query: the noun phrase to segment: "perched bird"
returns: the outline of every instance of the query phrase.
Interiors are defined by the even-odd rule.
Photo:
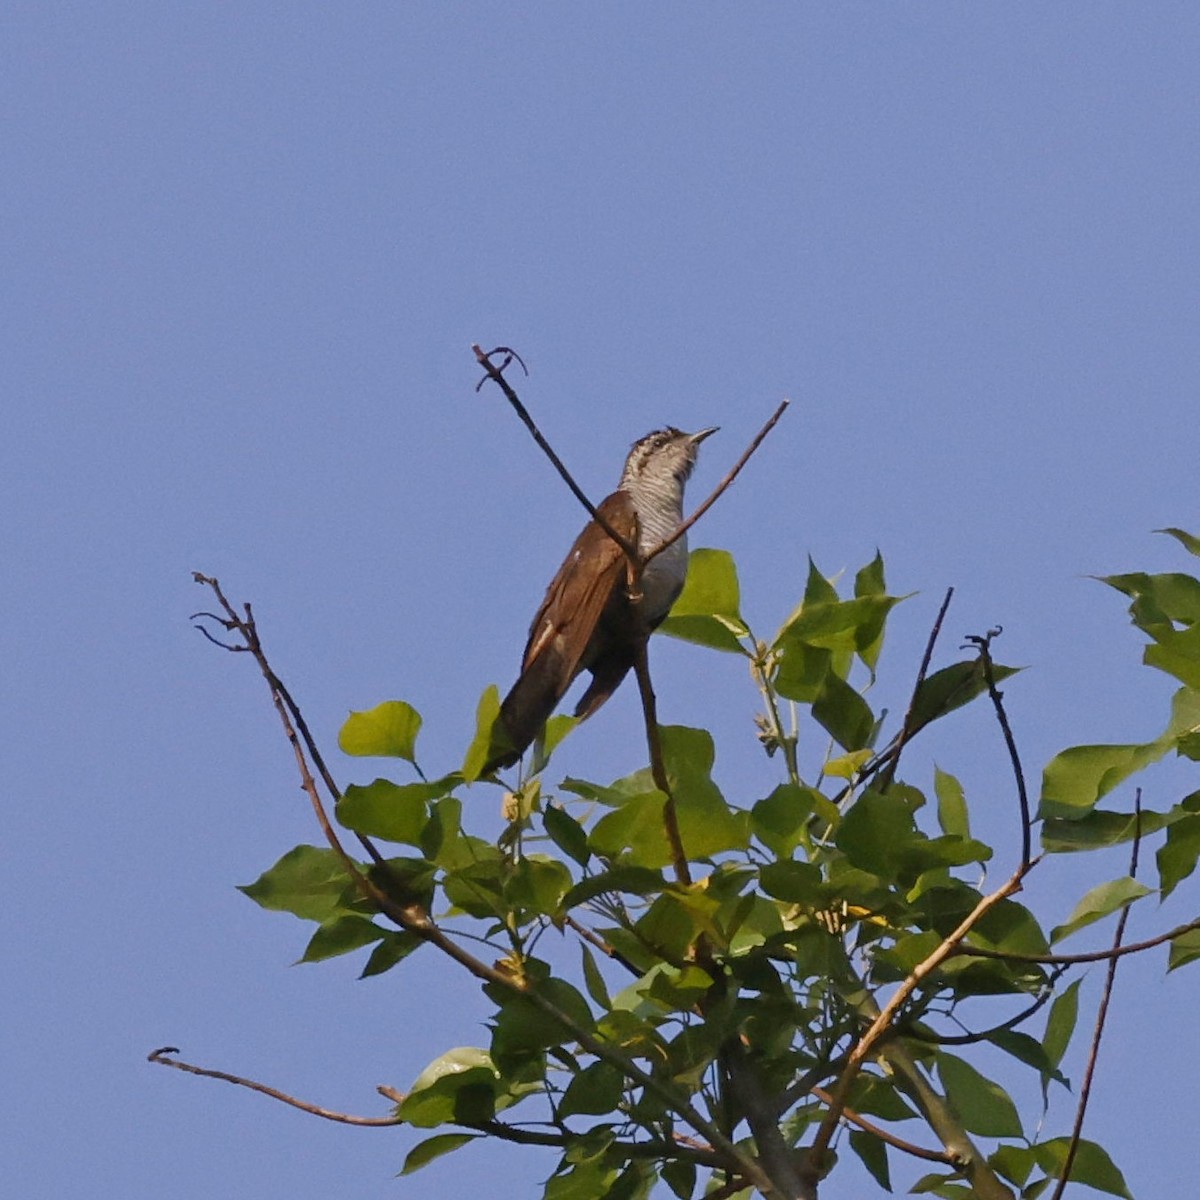
[[[687,568],[686,534],[647,564],[641,579],[640,620],[629,598],[627,556],[594,518],[584,527],[555,576],[532,623],[519,677],[504,700],[493,731],[491,753],[485,772],[513,764],[536,737],[576,677],[587,669],[592,680],[575,708],[575,716],[583,720],[604,704],[634,664],[639,641],[664,620],[684,585]],[[618,488],[597,507],[598,513],[644,556],[676,532],[681,522],[684,487],[695,465],[699,444],[717,430],[715,426],[691,435],[669,426],[646,435],[632,446]]]

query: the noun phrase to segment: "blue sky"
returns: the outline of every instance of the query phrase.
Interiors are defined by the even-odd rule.
[[[582,515],[495,393],[476,393],[470,342],[517,346],[532,369],[521,395],[594,497],[613,487],[628,443],[657,425],[723,427],[704,447],[695,493],[707,491],[783,395],[793,410],[692,540],[735,552],[750,623],[770,633],[798,598],[809,553],[831,575],[883,551],[894,591],[920,593],[896,611],[890,692],[899,704],[944,587],[958,587],[944,646],[1001,622],[997,657],[1033,668],[1008,686],[1013,722],[1032,769],[1068,743],[1152,737],[1164,724],[1169,685],[1146,674],[1119,598],[1086,577],[1126,569],[1190,569],[1158,526],[1200,529],[1196,490],[1200,14],[1192,3],[972,4],[551,5],[13,4],[0,50],[5,430],[0,456],[5,756],[3,1056],[7,1175],[19,1195],[324,1197],[328,1195],[529,1194],[552,1160],[473,1148],[399,1183],[407,1134],[330,1127],[245,1093],[146,1065],[147,1050],[171,1042],[195,1060],[262,1078],[333,1108],[380,1113],[375,1083],[404,1087],[441,1049],[485,1040],[476,990],[434,964],[359,984],[355,962],[289,968],[307,935],[235,893],[295,842],[317,840],[259,679],[192,633],[185,618],[204,601],[189,572],[216,573],[234,597],[253,600],[273,658],[329,747],[347,710],[404,697],[425,713],[421,758],[437,771],[457,765],[482,687],[511,680],[530,615]],[[1139,1198],[1165,1194],[1199,1169],[1192,1069],[1177,1053],[1198,993],[1194,970],[1163,980],[1161,956],[1120,976],[1089,1134],[1111,1148]],[[752,747],[753,693],[736,663],[662,638],[653,649],[663,718],[718,730],[718,776],[737,795],[771,778]],[[994,729],[971,713],[908,763],[916,782],[934,758],[962,776],[990,837],[1012,837],[1012,796]],[[562,765],[602,779],[640,766],[632,692],[578,732]],[[1052,924],[1085,886],[1124,867],[1051,862],[1030,893]],[[1197,783],[1169,769],[1146,799],[1162,808]],[[1138,910],[1133,937],[1195,912]],[[333,753],[342,780],[372,774]]]

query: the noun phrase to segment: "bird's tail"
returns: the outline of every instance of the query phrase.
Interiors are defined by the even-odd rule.
[[[484,770],[484,774],[515,764],[546,723],[572,681],[564,670],[560,656],[548,650],[527,665],[503,701],[493,729],[489,758]]]

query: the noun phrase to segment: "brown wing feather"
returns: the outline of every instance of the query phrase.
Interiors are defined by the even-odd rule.
[[[551,583],[532,623],[523,659],[523,672],[548,651],[555,654],[565,690],[581,669],[580,662],[613,591],[625,578],[627,561],[624,552],[599,524],[592,520],[580,533]],[[620,535],[633,543],[637,535],[637,520],[632,501],[627,493],[618,491],[606,498],[596,509]]]
[[[609,601],[626,576],[625,553],[594,520],[580,533],[552,582],[532,623],[519,677],[503,701],[493,739],[493,747],[485,771],[512,764],[536,736],[578,674],[587,664],[582,661]],[[629,495],[616,491],[602,502],[597,510],[614,529],[630,542],[637,542],[637,518]]]

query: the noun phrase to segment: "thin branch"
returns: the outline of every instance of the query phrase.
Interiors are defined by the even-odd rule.
[[[849,1107],[844,1107],[842,1113],[844,1119],[906,1154],[928,1161],[956,1165],[952,1156],[944,1151],[928,1149],[908,1142],[875,1124]],[[818,1099],[827,1104],[833,1104],[833,1096],[823,1088],[815,1087],[810,1090]]]
[[[1027,869],[1031,860],[1031,846],[1032,824],[1027,788],[1018,750],[1002,701],[1002,695],[996,687],[990,649],[990,641],[1002,632],[1002,628],[998,626],[985,635],[970,637],[966,640],[977,647],[988,692],[1001,728],[1009,755],[1016,783],[1022,827],[1022,846],[1021,867]]]
[[[562,919],[564,924],[571,929],[583,940],[587,942],[606,956],[623,967],[635,977],[640,978],[643,972],[612,946],[592,930],[567,913]]]
[[[1105,982],[1097,1014],[1088,1058],[1081,1084],[1072,1134],[1057,1185],[1052,1200],[1060,1200],[1069,1179],[1079,1144],[1098,1057],[1099,1050],[1115,980],[1118,958],[1112,957],[1108,963]],[[1129,875],[1136,879],[1141,837],[1141,788],[1135,792],[1135,831],[1132,843]],[[1113,939],[1113,951],[1120,948],[1131,907],[1125,906],[1119,917]]]
[[[1115,960],[1156,947],[1200,928],[1200,917],[1154,937],[1135,943],[1130,943],[1104,950],[1074,954],[1038,954],[1007,952],[990,948],[962,945],[952,950],[952,956],[965,956],[996,959],[1008,962],[1044,964],[1076,964]]]
[[[502,372],[514,358],[524,366],[519,357],[507,347],[499,347],[485,353],[478,344],[472,344],[471,349],[488,376],[500,387],[505,397],[564,481],[592,518],[623,551],[631,563],[640,562],[637,547],[619,534],[585,494],[544,436]],[[506,354],[505,360],[499,368],[491,362],[491,355]]]
[[[782,416],[791,402],[785,398],[779,405],[737,461],[704,502],[669,536],[643,558],[644,565],[663,552],[683,536],[712,506],[728,488],[756,450]]]
[[[683,886],[690,886],[692,882],[689,862],[681,838],[674,795],[666,771],[657,721],[656,702],[649,671],[646,639],[639,639],[635,659],[635,670],[641,696],[652,777],[656,786],[664,795],[663,819],[666,836],[671,852],[676,880]]]
[[[955,1035],[943,1034],[932,1031],[924,1031],[908,1026],[897,1026],[897,1032],[908,1038],[932,1045],[962,1045],[975,1044],[1016,1028],[1038,1012],[1054,995],[1053,985],[1065,968],[1060,968],[1043,988],[1034,1002],[1009,1019],[986,1030]]]
[[[878,786],[880,791],[886,791],[894,779],[903,750],[914,735],[913,723],[918,694],[927,676],[938,637],[954,593],[954,587],[949,587],[946,592],[929,635],[905,716],[897,739],[890,751],[890,760]]]
[[[178,1048],[169,1046],[154,1050],[148,1056],[148,1061],[200,1076],[224,1081],[265,1095],[323,1119],[346,1124],[371,1127],[394,1126],[402,1123],[402,1119],[394,1115],[387,1117],[365,1117],[335,1111],[304,1101],[270,1086],[246,1078],[220,1071],[201,1067],[167,1056],[179,1054]]]

